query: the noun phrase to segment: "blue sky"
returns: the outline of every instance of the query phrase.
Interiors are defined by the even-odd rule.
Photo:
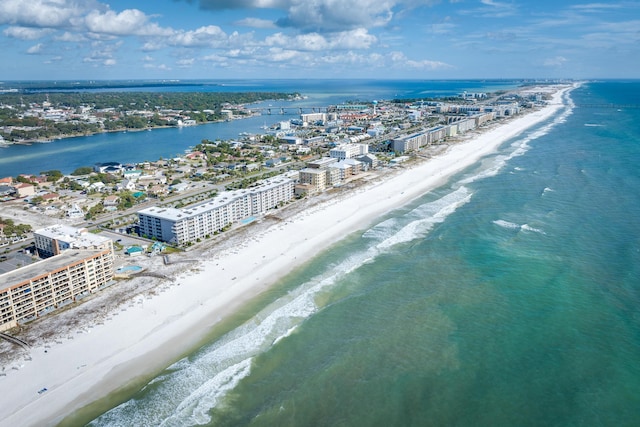
[[[569,0],[188,0],[0,0],[0,50],[2,57],[0,80],[149,79],[298,78],[456,79],[466,78],[640,78],[640,1],[604,0],[592,3]]]

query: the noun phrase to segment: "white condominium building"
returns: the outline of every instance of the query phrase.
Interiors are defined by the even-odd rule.
[[[247,189],[224,192],[207,202],[199,205],[183,209],[160,207],[152,207],[138,211],[140,233],[148,237],[175,244],[181,245],[201,239],[214,234],[229,225],[255,215],[260,215],[284,202],[288,202],[293,198],[294,190],[294,183],[291,179],[284,177],[275,177],[261,182],[259,185]]]
[[[368,154],[369,150],[369,144],[342,144],[330,150],[330,157],[335,158],[341,160],[353,158],[364,155]]]

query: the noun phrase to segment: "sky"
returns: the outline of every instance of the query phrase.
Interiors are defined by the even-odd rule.
[[[23,80],[187,79],[326,78],[416,79],[561,78],[587,79],[598,78],[640,78],[640,1],[603,0],[594,3],[568,0],[144,0],[0,0],[0,81]]]

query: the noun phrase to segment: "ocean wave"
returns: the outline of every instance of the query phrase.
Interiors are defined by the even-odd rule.
[[[521,231],[519,230],[543,234],[547,234],[541,230],[537,228],[532,227],[527,224],[520,225],[509,221],[503,220],[494,220],[493,223],[503,228],[507,229]]]
[[[145,398],[145,408],[140,408],[137,400],[131,399],[94,420],[90,425],[97,426],[152,425],[175,426],[203,424],[210,422],[209,411],[216,406],[225,395],[250,373],[251,362],[255,356],[267,350],[291,334],[301,323],[319,310],[315,302],[316,296],[326,288],[335,284],[342,278],[373,259],[380,252],[370,246],[368,249],[354,254],[330,267],[327,272],[308,281],[281,298],[275,301],[247,322],[200,351],[195,357],[183,359],[171,365],[161,379],[154,379],[147,386],[154,399]]]
[[[532,227],[527,224],[523,224],[521,227],[522,230],[537,233],[542,234],[546,234],[545,232],[537,228]]]
[[[375,249],[381,250],[385,250],[398,244],[405,243],[424,236],[430,231],[435,224],[442,222],[459,207],[467,203],[471,199],[472,193],[465,187],[463,186],[435,201],[424,204],[414,209],[410,214],[418,218],[408,223],[399,230],[378,244]]]
[[[502,220],[494,220],[493,223],[503,228],[510,229],[514,229],[518,230],[520,229],[520,225],[508,221]]]
[[[572,114],[575,104],[568,94],[565,97],[565,106],[561,113],[552,120],[522,137],[515,140],[510,146],[512,150],[508,155],[501,154],[494,157],[492,162],[489,166],[472,176],[464,179],[459,182],[462,184],[469,184],[485,178],[497,175],[510,160],[516,157],[524,155],[530,148],[530,142],[549,134],[553,128],[559,124],[566,122],[567,118]]]

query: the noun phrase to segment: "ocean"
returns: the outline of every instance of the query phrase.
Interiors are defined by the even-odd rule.
[[[445,185],[386,215],[366,230],[357,230],[285,278],[267,294],[211,332],[208,342],[134,390],[109,396],[77,416],[92,426],[241,426],[633,426],[640,420],[640,170],[640,82],[605,81],[589,82],[571,92],[564,108],[554,117],[505,143],[499,151],[451,178]]]

